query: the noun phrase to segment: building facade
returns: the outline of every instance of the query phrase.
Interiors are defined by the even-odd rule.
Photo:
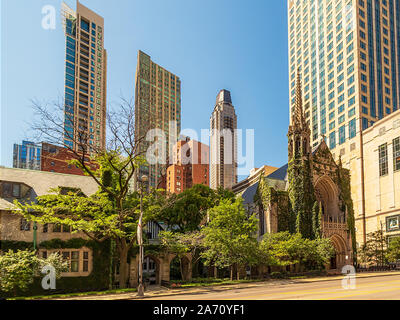
[[[289,30],[289,51],[290,107],[293,113],[295,100],[295,85],[296,69],[301,69],[303,81],[305,116],[312,132],[312,146],[316,145],[324,134],[328,139],[328,145],[337,158],[341,154],[344,159],[349,152],[351,145],[357,142],[357,133],[368,128],[377,121],[397,110],[399,105],[400,80],[399,75],[400,49],[400,5],[399,1],[345,0],[334,1],[322,0],[305,1],[291,0],[288,2]]]
[[[357,198],[358,202],[364,199],[365,214],[359,213],[356,218],[357,241],[360,245],[365,242],[366,235],[382,229],[389,242],[391,238],[400,236],[400,109],[392,114],[379,121],[363,132],[363,159],[364,167],[363,188],[357,188],[356,195],[364,190],[364,198]]]
[[[71,164],[70,161],[76,159],[76,155],[70,150],[66,148],[60,147],[50,144],[46,143],[42,143],[42,147],[41,164],[40,170],[50,172],[77,175],[85,175],[84,171],[75,165]],[[99,165],[93,161],[91,161],[88,157],[85,163],[93,172],[99,169]]]
[[[149,179],[148,183],[150,187],[160,187],[160,183],[163,184],[163,176],[165,177],[167,165],[169,162],[170,151],[178,139],[181,128],[181,81],[178,77],[152,61],[150,56],[139,50],[137,61],[135,92],[135,140],[140,142],[140,154],[146,157],[146,152],[153,142],[145,140],[150,130],[154,129],[158,129],[165,134],[166,143],[159,148],[158,152],[162,153],[162,148],[166,153],[157,155],[163,159],[155,164],[150,164],[146,166],[141,166],[136,176],[148,175]]]
[[[194,140],[190,140],[190,138],[186,138],[185,140],[178,141],[175,146],[173,151],[174,163],[167,168],[166,189],[168,192],[177,194],[198,184],[209,186],[209,147],[206,145]]]
[[[16,168],[34,170],[40,170],[41,166],[41,156],[42,150],[42,146],[29,141],[22,141],[22,145],[14,144],[13,153],[13,167]]]
[[[37,197],[53,193],[51,189],[55,188],[78,189],[88,196],[94,194],[98,189],[98,185],[89,177],[46,172],[34,170],[26,170],[6,168],[0,168],[0,250],[5,250],[25,247],[32,248],[35,242],[40,256],[45,258],[53,252],[59,252],[69,263],[69,270],[60,274],[64,280],[57,281],[57,288],[62,290],[68,286],[68,282],[74,278],[79,279],[83,286],[89,286],[90,276],[94,269],[93,263],[96,252],[89,246],[68,246],[62,247],[58,245],[51,248],[49,244],[56,238],[59,244],[78,239],[89,240],[82,232],[72,233],[70,229],[65,226],[53,224],[36,225],[26,220],[21,216],[13,212],[16,208],[12,201],[28,202],[35,201]],[[39,293],[43,291],[40,284],[34,284],[33,292]],[[99,278],[98,288],[107,288],[107,283],[101,283]]]
[[[65,104],[64,145],[78,151],[80,147],[86,146],[88,150],[105,148],[106,134],[106,99],[107,53],[104,47],[104,19],[77,1],[76,12],[63,3],[62,8],[63,23],[66,39]]]
[[[237,182],[237,118],[234,107],[232,103],[231,95],[228,90],[221,90],[218,95],[216,100],[216,104],[210,120],[210,184],[212,189],[217,189],[220,187],[227,189],[231,189]]]
[[[295,86],[296,70],[301,69],[303,81],[305,119],[311,129],[311,143],[314,148],[324,138],[336,161],[341,158],[344,167],[351,171],[351,188],[355,214],[361,223],[357,227],[357,242],[360,244],[366,241],[366,234],[375,230],[368,228],[367,224],[369,194],[366,178],[375,174],[372,170],[363,146],[372,144],[365,140],[366,132],[372,126],[390,116],[399,109],[400,80],[399,76],[400,56],[400,1],[344,0],[332,1],[324,0],[303,1],[289,0],[288,5],[289,71],[290,103],[290,116],[293,117],[296,91]]]
[[[315,148],[311,148],[311,131],[305,120],[302,104],[302,99],[300,77],[297,82],[295,110],[288,130],[288,163],[268,175],[261,175],[258,182],[250,186],[240,193],[244,201],[245,208],[251,213],[256,213],[259,220],[258,236],[260,241],[265,233],[274,233],[288,231],[292,233],[298,232],[305,238],[314,239],[320,236],[331,239],[335,252],[328,267],[332,270],[341,270],[342,266],[353,264],[353,253],[355,249],[355,236],[353,207],[350,192],[349,170],[343,168],[341,162],[336,163],[324,139]]]

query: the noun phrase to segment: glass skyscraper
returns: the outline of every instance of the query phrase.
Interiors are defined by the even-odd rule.
[[[106,125],[106,81],[107,55],[104,49],[104,19],[81,4],[77,0],[77,8],[75,12],[64,3],[62,10],[63,22],[66,39],[66,61],[65,84],[65,126],[64,145],[79,151],[77,143],[102,149],[105,147]]]
[[[313,146],[324,136],[336,157],[341,156],[347,158],[350,152],[360,147],[361,142],[356,138],[358,133],[373,125],[377,120],[381,119],[399,108],[400,80],[399,76],[400,60],[400,0],[289,0],[288,6],[289,68],[290,106],[292,112],[295,100],[295,84],[297,69],[301,72],[303,82],[304,102],[306,119],[310,126]]]
[[[35,144],[34,142],[26,141],[22,141],[22,145],[14,144],[13,153],[13,167],[16,168],[34,170],[41,170],[41,152],[42,150],[41,145]]]
[[[181,128],[181,82],[178,76],[173,74],[151,60],[150,56],[139,50],[137,61],[135,93],[135,140],[142,140],[140,148],[141,153],[144,157],[151,143],[145,139],[148,132],[152,129],[161,129],[165,134],[167,141],[166,146],[166,157],[165,162],[168,162],[170,146],[173,147],[178,139]],[[138,174],[139,176],[146,175],[149,177],[149,187],[165,187],[166,169],[166,165],[160,164],[141,166]],[[171,133],[173,141],[169,141]],[[175,126],[170,127],[171,123]]]

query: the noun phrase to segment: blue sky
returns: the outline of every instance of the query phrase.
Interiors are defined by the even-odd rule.
[[[221,88],[230,90],[238,118],[239,129],[255,129],[255,166],[267,165],[280,166],[287,162],[288,92],[287,24],[287,1],[281,0],[128,0],[81,0],[83,4],[105,18],[105,47],[108,52],[108,103],[115,104],[121,95],[127,98],[133,97],[137,54],[139,49],[150,55],[153,61],[179,76],[182,82],[182,129],[191,128],[198,131],[209,128],[209,119],[215,103],[216,96]],[[0,165],[12,166],[12,143],[19,143],[32,135],[28,124],[32,116],[31,99],[50,101],[63,95],[65,42],[60,17],[61,1],[49,0],[1,0],[1,154]],[[51,4],[57,9],[56,30],[45,30],[41,28],[42,7]],[[75,0],[65,1],[75,10]]]

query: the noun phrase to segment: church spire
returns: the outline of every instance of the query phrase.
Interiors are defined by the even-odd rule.
[[[289,141],[288,149],[289,161],[294,157],[308,159],[311,153],[310,138],[310,130],[308,125],[305,120],[303,109],[302,89],[301,80],[300,69],[298,69],[297,74],[296,92],[294,109],[292,115],[292,119],[291,124],[289,127],[288,135]]]
[[[298,128],[303,128],[305,127],[305,123],[303,111],[302,87],[301,83],[301,79],[300,68],[298,68],[297,73],[296,93],[295,100],[295,108],[293,118],[293,125]]]

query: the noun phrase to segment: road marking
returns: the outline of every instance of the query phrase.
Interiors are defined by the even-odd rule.
[[[288,295],[302,295],[325,294],[334,294],[335,290],[337,294],[338,294],[348,290],[344,289],[338,285],[339,286],[324,288],[307,289],[301,290],[285,292],[263,293],[242,297],[238,299],[251,300],[257,298],[273,296]],[[356,289],[350,291],[354,292],[363,288],[367,289],[367,288],[375,285],[394,286],[399,286],[395,283],[400,281],[400,280],[397,280],[389,282],[378,282],[362,284],[358,284]],[[389,291],[400,290],[400,286],[394,289],[389,289]],[[225,300],[235,300],[238,298],[231,298]],[[354,295],[359,295],[364,293],[357,294],[358,293],[354,293]],[[374,290],[378,292],[380,290]],[[386,290],[382,290],[383,293]],[[350,296],[353,294],[349,295]]]

